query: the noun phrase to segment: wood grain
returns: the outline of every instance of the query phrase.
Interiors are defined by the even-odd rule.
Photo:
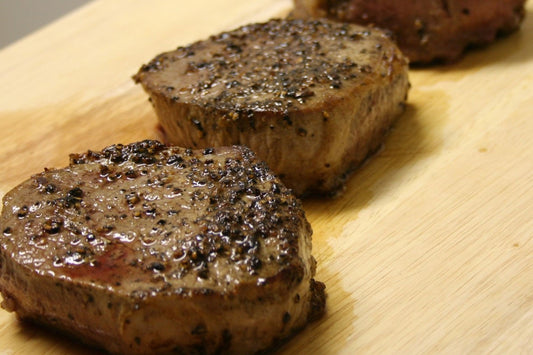
[[[335,199],[310,199],[303,202],[314,231],[314,254],[318,261],[318,279],[327,283],[328,315],[314,323],[278,350],[280,354],[391,354],[466,353],[533,354],[533,2],[527,4],[528,15],[520,31],[484,49],[473,51],[456,65],[410,70],[411,86],[408,110],[397,122],[382,149],[352,176],[343,195]],[[239,25],[284,15],[291,9],[291,0],[258,0],[134,1],[96,1],[0,51],[0,196],[42,168],[67,165],[68,153],[101,148],[110,144],[157,137],[155,116],[142,90],[129,77],[155,54]],[[47,330],[18,323],[14,315],[1,310],[0,315],[0,354],[92,354],[97,352]]]

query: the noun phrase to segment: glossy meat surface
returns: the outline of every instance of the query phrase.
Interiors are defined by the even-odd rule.
[[[278,340],[289,336],[324,310],[324,286],[314,281],[315,262],[311,254],[311,230],[299,202],[249,149],[242,147],[225,147],[195,151],[176,147],[167,147],[156,141],[144,141],[127,145],[115,145],[98,152],[71,155],[71,164],[64,169],[48,170],[34,176],[6,194],[1,215],[0,288],[4,298],[3,307],[18,314],[21,318],[52,325],[72,333],[89,343],[102,347],[113,353],[164,353],[172,351],[191,353],[250,353],[270,347]]]

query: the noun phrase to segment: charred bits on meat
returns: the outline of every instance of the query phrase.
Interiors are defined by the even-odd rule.
[[[43,226],[44,231],[48,233],[49,234],[55,234],[59,233],[63,224],[63,219],[61,218],[55,217],[50,219],[46,220]]]
[[[69,190],[65,198],[64,199],[64,204],[66,208],[75,207],[75,208],[79,208],[82,200],[83,195],[83,191],[78,187],[72,188],[74,189]]]

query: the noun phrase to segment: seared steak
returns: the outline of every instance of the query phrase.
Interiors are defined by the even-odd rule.
[[[266,23],[252,24],[158,55],[149,63],[142,66],[134,78],[149,94],[168,143],[189,147],[203,147],[241,144],[250,147],[298,195],[309,193],[331,194],[341,188],[347,175],[381,144],[384,136],[395,118],[403,111],[409,85],[407,61],[386,33],[379,30],[325,20],[284,20],[274,19]]]
[[[248,354],[268,348],[278,340],[286,338],[324,311],[324,285],[314,281],[315,261],[311,254],[311,229],[299,202],[249,149],[242,147],[224,147],[199,151],[165,146],[156,141],[145,141],[128,145],[113,145],[99,152],[71,155],[71,164],[63,169],[45,171],[32,177],[5,195],[1,217],[0,288],[4,299],[2,306],[22,318],[54,326],[74,334],[84,341],[104,348],[112,353],[137,354],[174,352],[188,354],[231,353]]]
[[[394,33],[400,48],[412,63],[430,63],[436,61],[453,61],[458,59],[469,46],[487,44],[495,40],[498,35],[509,33],[518,29],[524,16],[524,0],[429,0],[415,1],[381,0],[294,0],[295,8],[292,14],[295,18],[318,18],[325,17],[339,21],[376,26],[388,29]]]

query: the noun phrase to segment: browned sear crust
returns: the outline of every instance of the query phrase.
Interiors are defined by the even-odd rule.
[[[500,35],[508,34],[518,29],[525,14],[524,5],[526,0],[421,0],[415,1],[381,0],[294,0],[295,9],[291,15],[297,18],[320,18],[325,17],[339,21],[375,26],[387,29],[393,32],[400,48],[412,63],[423,64],[438,62],[451,62],[460,58],[465,50],[472,46],[484,45],[492,42]]]

